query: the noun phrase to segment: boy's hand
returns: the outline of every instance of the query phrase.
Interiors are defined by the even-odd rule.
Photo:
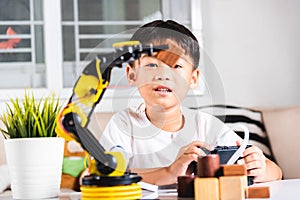
[[[181,155],[186,154],[188,154],[193,153],[198,155],[199,156],[204,156],[206,155],[204,151],[199,147],[201,147],[205,148],[209,150],[214,150],[212,149],[214,148],[209,145],[203,142],[199,141],[194,141],[192,142],[186,146],[182,147],[179,152],[177,156],[177,160]],[[195,161],[197,161],[196,159]]]
[[[264,177],[266,173],[266,158],[263,153],[263,151],[259,148],[255,146],[251,146],[251,147],[245,149],[245,150],[243,153],[243,159],[238,160],[237,164],[245,164],[247,169],[248,175],[249,176],[254,176],[254,181],[256,182],[260,182]],[[240,145],[239,143],[238,146]]]
[[[209,150],[213,149],[212,148],[211,146],[207,144],[200,141],[194,141],[192,142],[186,146],[182,147],[179,152],[176,159],[169,167],[170,172],[175,176],[181,176],[186,175],[187,170],[189,165],[192,161],[196,161],[197,163],[198,156],[203,156],[207,155],[198,147],[203,147]]]

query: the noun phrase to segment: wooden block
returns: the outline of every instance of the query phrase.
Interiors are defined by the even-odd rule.
[[[223,177],[219,177],[219,181],[220,199],[223,200],[238,200],[245,199],[245,195],[247,183],[246,180],[247,182],[246,176],[221,176]]]
[[[266,187],[248,187],[247,194],[247,198],[270,198],[270,192],[269,187],[265,186]]]
[[[245,197],[247,197],[248,187],[248,176],[246,175],[242,176],[241,177],[241,178],[243,182],[243,188]]]
[[[195,200],[219,200],[219,183],[218,178],[195,178],[194,183],[194,188],[195,188],[194,192]]]
[[[168,50],[163,50],[158,53],[157,58],[158,59],[162,61],[168,65],[172,67],[173,67],[181,56],[183,54],[180,52],[176,52],[175,50],[175,52]]]
[[[232,165],[221,165],[220,169],[218,173],[219,176],[242,176],[247,175],[247,170],[245,165],[241,165],[236,164]]]
[[[218,154],[209,154],[209,155],[201,157],[198,157],[197,170],[197,175],[200,177],[215,177],[216,173],[220,168],[220,158]]]
[[[194,182],[195,176],[180,176],[178,177],[177,178],[178,186],[177,190],[178,194],[178,197],[194,197]]]

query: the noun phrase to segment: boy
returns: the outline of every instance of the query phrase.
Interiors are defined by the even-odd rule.
[[[130,170],[142,176],[144,182],[159,185],[171,184],[176,182],[178,176],[186,175],[189,164],[193,161],[197,161],[197,157],[204,154],[199,147],[211,148],[216,145],[241,145],[241,139],[233,132],[228,129],[221,121],[210,115],[197,111],[183,108],[180,104],[190,88],[196,87],[199,77],[198,67],[200,54],[198,41],[192,33],[185,27],[171,20],[166,21],[156,20],[141,27],[135,32],[131,39],[140,41],[144,45],[161,45],[166,44],[170,47],[162,53],[155,54],[152,56],[144,55],[138,60],[126,67],[127,78],[130,84],[136,86],[145,102],[137,107],[132,107],[115,114],[108,124],[100,140],[105,149],[109,150],[117,145],[122,146],[128,157]],[[261,150],[254,146],[244,150],[244,158],[241,162],[246,164],[249,176],[255,176],[255,181],[259,182],[280,179],[282,175],[279,167],[264,156]]]

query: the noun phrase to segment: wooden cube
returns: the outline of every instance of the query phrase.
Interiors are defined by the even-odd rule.
[[[270,198],[270,192],[269,187],[265,186],[266,187],[249,187],[247,191],[247,198]]]
[[[232,165],[221,165],[220,169],[218,173],[219,176],[242,176],[247,175],[247,170],[245,165],[241,165],[236,164]]]
[[[223,177],[219,177],[219,181],[220,199],[223,200],[238,200],[245,199],[245,194],[247,187],[247,177],[245,176],[221,176]]]
[[[168,50],[164,50],[159,52],[157,56],[157,60],[158,59],[162,61],[168,65],[173,67],[176,63],[180,57],[181,54],[182,56],[182,52],[177,50],[176,48],[175,52],[173,49],[172,51]]]
[[[219,200],[219,182],[218,178],[195,178],[194,183],[194,192],[195,200]]]
[[[177,187],[178,197],[184,198],[185,197],[194,197],[194,179],[197,177],[193,176],[180,176],[178,177],[177,178],[178,185]]]

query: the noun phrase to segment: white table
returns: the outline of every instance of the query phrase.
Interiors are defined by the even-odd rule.
[[[269,186],[270,188],[270,195],[272,200],[285,200],[300,199],[300,179],[290,179],[286,180],[274,181],[271,182],[256,184],[252,186]]]
[[[281,200],[287,200],[300,199],[300,179],[290,179],[286,180],[274,181],[271,182],[255,184],[249,187],[268,186],[270,187],[270,198],[259,198],[262,200],[262,199]],[[156,193],[156,197],[160,199],[177,199],[177,193],[176,189],[170,189],[166,190],[160,190]],[[147,199],[146,195],[150,195],[152,193],[148,192],[144,192],[145,199]]]
[[[254,185],[249,187],[258,186],[269,186],[270,188],[271,196],[270,200],[285,200],[300,199],[300,179],[287,179],[289,180],[274,181],[265,183],[255,184]],[[176,189],[162,189],[155,193],[156,192],[143,191],[143,198],[146,199],[158,198],[159,199],[177,199],[177,194]],[[80,192],[75,192],[70,190],[62,189],[61,193],[59,198],[55,198],[53,199],[77,200],[81,199],[81,195]],[[12,200],[11,191],[7,191],[5,192],[0,194],[0,200]]]

